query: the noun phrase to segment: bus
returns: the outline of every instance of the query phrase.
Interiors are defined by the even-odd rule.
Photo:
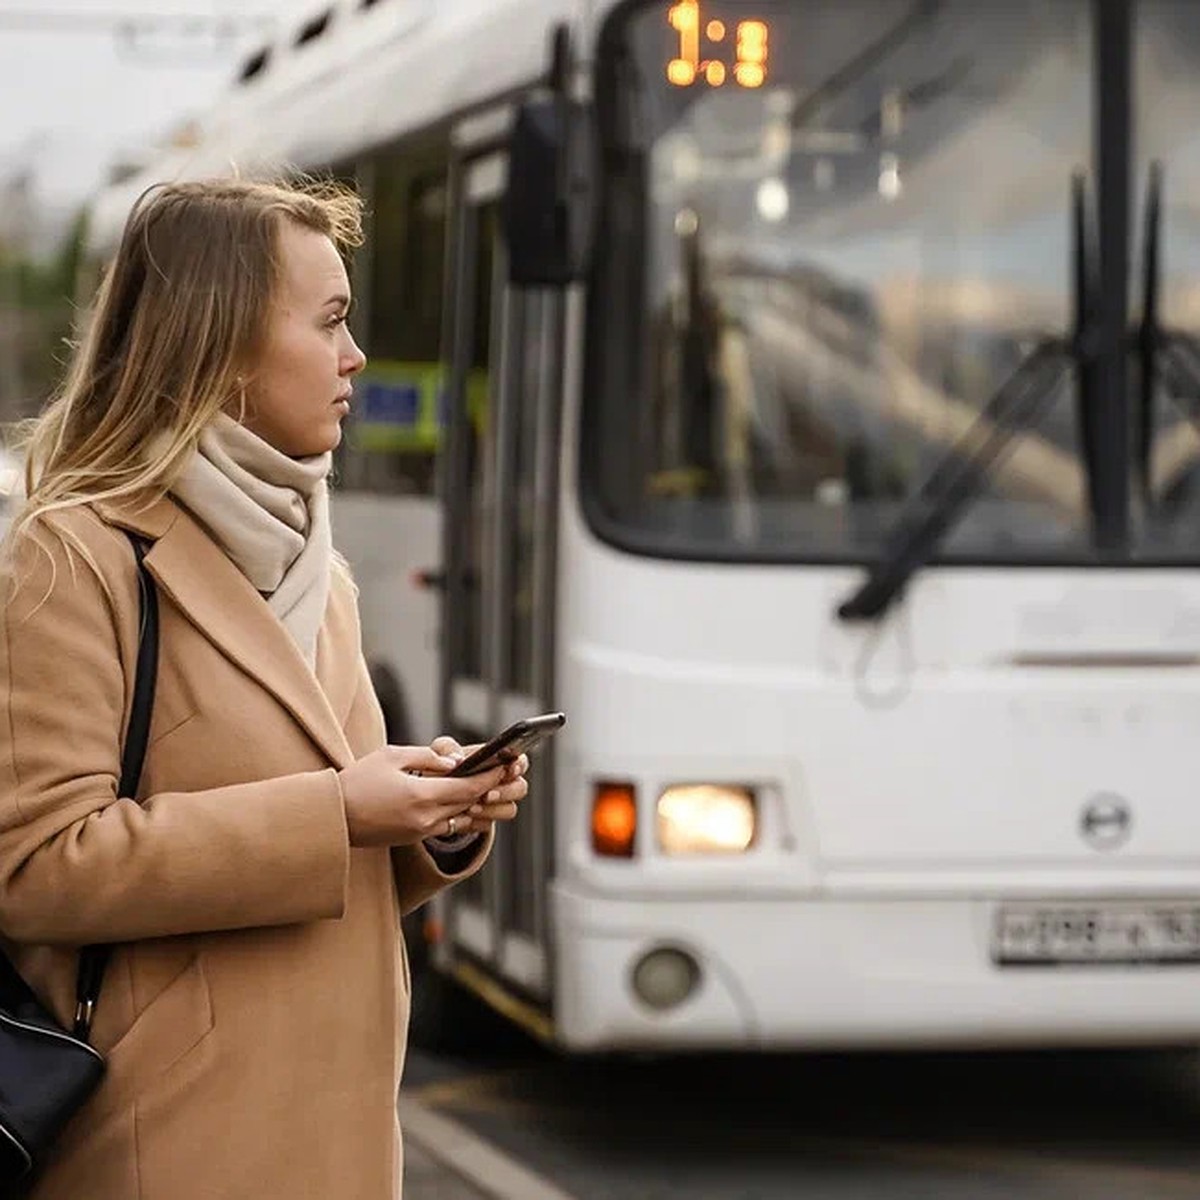
[[[490,866],[420,915],[431,980],[453,980],[562,1051],[1169,1044],[1200,1037],[1200,816],[1187,749],[1200,723],[1200,229],[1194,197],[1200,185],[1200,6],[1176,0],[324,0],[247,60],[225,98],[181,139],[94,198],[89,255],[101,263],[141,189],[163,179],[296,169],[353,181],[369,206],[369,241],[355,262],[356,328],[370,358],[336,459],[335,534],[361,586],[364,650],[395,742],[423,742],[443,730],[477,742],[518,717],[561,708],[569,724],[535,759],[521,819],[500,834]]]

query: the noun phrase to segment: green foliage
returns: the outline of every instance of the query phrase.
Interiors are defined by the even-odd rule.
[[[79,214],[54,257],[44,261],[21,260],[0,243],[0,321],[7,333],[0,341],[0,354],[9,358],[0,368],[0,419],[10,419],[37,411],[59,380],[64,370],[75,317],[75,294],[83,258],[86,232],[86,214]]]

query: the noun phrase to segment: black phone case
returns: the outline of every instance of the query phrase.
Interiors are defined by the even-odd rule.
[[[457,766],[450,774],[458,777],[474,775],[515,760],[522,754],[534,748],[564,725],[566,720],[564,714],[556,713],[518,721],[495,737]]]

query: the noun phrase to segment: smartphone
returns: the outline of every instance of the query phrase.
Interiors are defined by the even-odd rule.
[[[480,773],[515,760],[523,753],[530,751],[566,724],[566,716],[561,712],[534,716],[517,721],[464,759],[449,775],[454,776],[467,776]]]

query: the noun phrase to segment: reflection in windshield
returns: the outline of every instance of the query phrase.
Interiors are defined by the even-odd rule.
[[[699,553],[792,557],[870,557],[936,463],[974,427],[984,403],[1039,340],[1066,333],[1070,318],[1070,175],[1090,164],[1092,34],[1087,0],[1044,5],[1020,0],[962,0],[920,5],[894,0],[728,3],[705,6],[706,15],[730,27],[753,14],[771,29],[771,70],[763,88],[673,86],[665,74],[673,37],[661,3],[638,9],[609,39],[602,87],[610,90],[605,135],[616,178],[606,208],[608,242],[619,249],[604,266],[591,400],[596,495],[609,519],[646,540]],[[1087,546],[1086,500],[1070,381],[1042,421],[1015,439],[978,500],[945,542],[945,556],[1052,556]]]

